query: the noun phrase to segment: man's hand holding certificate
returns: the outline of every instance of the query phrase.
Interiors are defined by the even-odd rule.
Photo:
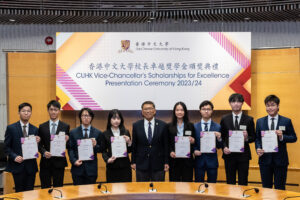
[[[22,137],[21,140],[22,154],[23,160],[31,159],[35,159],[38,158],[38,150],[37,141],[35,136],[30,135],[29,137]]]
[[[264,151],[264,153],[267,153],[278,152],[278,138],[275,130],[270,130],[268,131],[261,131],[262,147]]]
[[[200,132],[200,149],[201,153],[216,153],[216,139],[215,132],[211,132],[208,131],[204,132]]]
[[[50,150],[51,156],[60,157],[65,157],[66,145],[66,139],[65,134],[64,132],[60,132],[59,135],[51,135],[50,138]]]
[[[127,152],[126,141],[124,137],[122,136],[114,136],[116,137],[111,137],[111,142],[112,156],[116,158],[123,157],[127,157]]]
[[[190,149],[190,140],[188,136],[175,136],[175,153],[177,158],[190,158],[191,154]]]
[[[245,131],[231,131],[230,129],[229,134],[229,148],[230,152],[240,152],[238,153],[244,152],[244,134],[243,132]]]
[[[90,139],[85,139],[77,140],[78,150],[78,156],[80,161],[83,161],[94,160],[94,153],[93,146],[93,142],[92,138],[88,138]]]

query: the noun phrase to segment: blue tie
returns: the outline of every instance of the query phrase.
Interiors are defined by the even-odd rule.
[[[208,123],[204,123],[205,127],[204,128],[205,131],[208,131]]]
[[[148,140],[149,144],[151,144],[152,138],[152,133],[151,122],[149,122],[148,131]]]

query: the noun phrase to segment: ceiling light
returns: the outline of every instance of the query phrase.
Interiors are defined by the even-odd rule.
[[[13,19],[9,19],[10,22],[15,22],[17,20]]]

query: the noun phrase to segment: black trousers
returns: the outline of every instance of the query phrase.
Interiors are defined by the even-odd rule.
[[[192,182],[193,180],[193,166],[190,166],[186,164],[185,159],[178,158],[178,159],[172,161],[172,162],[170,161],[169,177],[170,181],[175,182]]]
[[[26,191],[33,190],[35,181],[36,173],[32,174],[28,174],[25,170],[20,173],[12,173],[15,185],[15,191],[17,192],[21,192]]]
[[[227,184],[236,184],[236,173],[238,173],[238,184],[241,185],[248,185],[248,177],[249,165],[249,161],[248,159],[230,158],[228,159],[224,159],[225,163],[226,178]]]
[[[260,171],[262,183],[263,187],[268,188],[272,188],[273,186],[273,178],[274,180],[274,185],[275,189],[285,190],[286,181],[287,175],[287,166],[275,166],[274,164],[272,165],[260,165]]]
[[[161,182],[165,181],[165,172],[164,170],[160,171],[155,171],[147,170],[149,171],[140,170],[136,170],[136,181],[139,182],[157,181],[161,181]]]
[[[53,184],[53,187],[61,187],[63,186],[64,176],[64,172],[65,168],[57,168],[51,167],[53,168],[40,168],[40,174],[41,188],[50,188]]]
[[[129,167],[121,168],[107,168],[106,171],[106,175],[107,183],[127,182],[132,182],[132,171],[130,165]]]
[[[97,176],[93,176],[81,175],[80,176],[72,174],[73,184],[76,185],[80,185],[95,184],[97,179]]]

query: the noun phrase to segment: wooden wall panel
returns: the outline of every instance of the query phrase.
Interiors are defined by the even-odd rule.
[[[293,121],[297,134],[300,130],[300,112],[297,107],[297,103],[300,96],[300,79],[299,48],[295,49],[254,50],[252,50],[252,110],[247,112],[256,119],[266,115],[265,108],[263,101],[266,96],[272,93],[278,95],[281,99],[280,114],[290,117]],[[8,53],[8,81],[9,123],[13,123],[19,119],[17,112],[17,105],[24,101],[30,102],[33,106],[33,113],[31,121],[35,126],[49,119],[46,110],[46,105],[48,101],[55,98],[55,53]],[[288,145],[290,163],[287,183],[300,184],[300,166],[299,153],[300,145],[298,141],[297,143]],[[253,158],[250,163],[249,181],[254,182],[260,182],[259,168],[257,163],[258,159],[255,151],[254,144],[250,144]],[[79,125],[78,112],[74,111],[63,111],[60,118],[71,125],[71,129]],[[105,129],[108,111],[97,111],[92,125],[104,132]],[[125,126],[131,131],[132,127],[132,123],[141,118],[141,111],[123,111],[125,122]],[[218,176],[219,181],[226,181],[221,149],[218,151],[219,162],[220,166]],[[100,155],[98,181],[105,181],[105,164]],[[167,122],[171,121],[171,111],[157,111],[157,118],[161,119]],[[214,111],[213,121],[219,122],[222,116],[231,111]],[[192,122],[196,122],[200,120],[200,115],[198,111],[190,111],[189,115]],[[65,178],[66,183],[70,183],[71,179],[69,171],[70,163]],[[296,191],[300,191],[299,186],[295,185],[286,188]],[[135,173],[133,173],[133,180],[135,180]],[[174,105],[170,105],[171,110]],[[223,100],[227,101],[228,97]]]

